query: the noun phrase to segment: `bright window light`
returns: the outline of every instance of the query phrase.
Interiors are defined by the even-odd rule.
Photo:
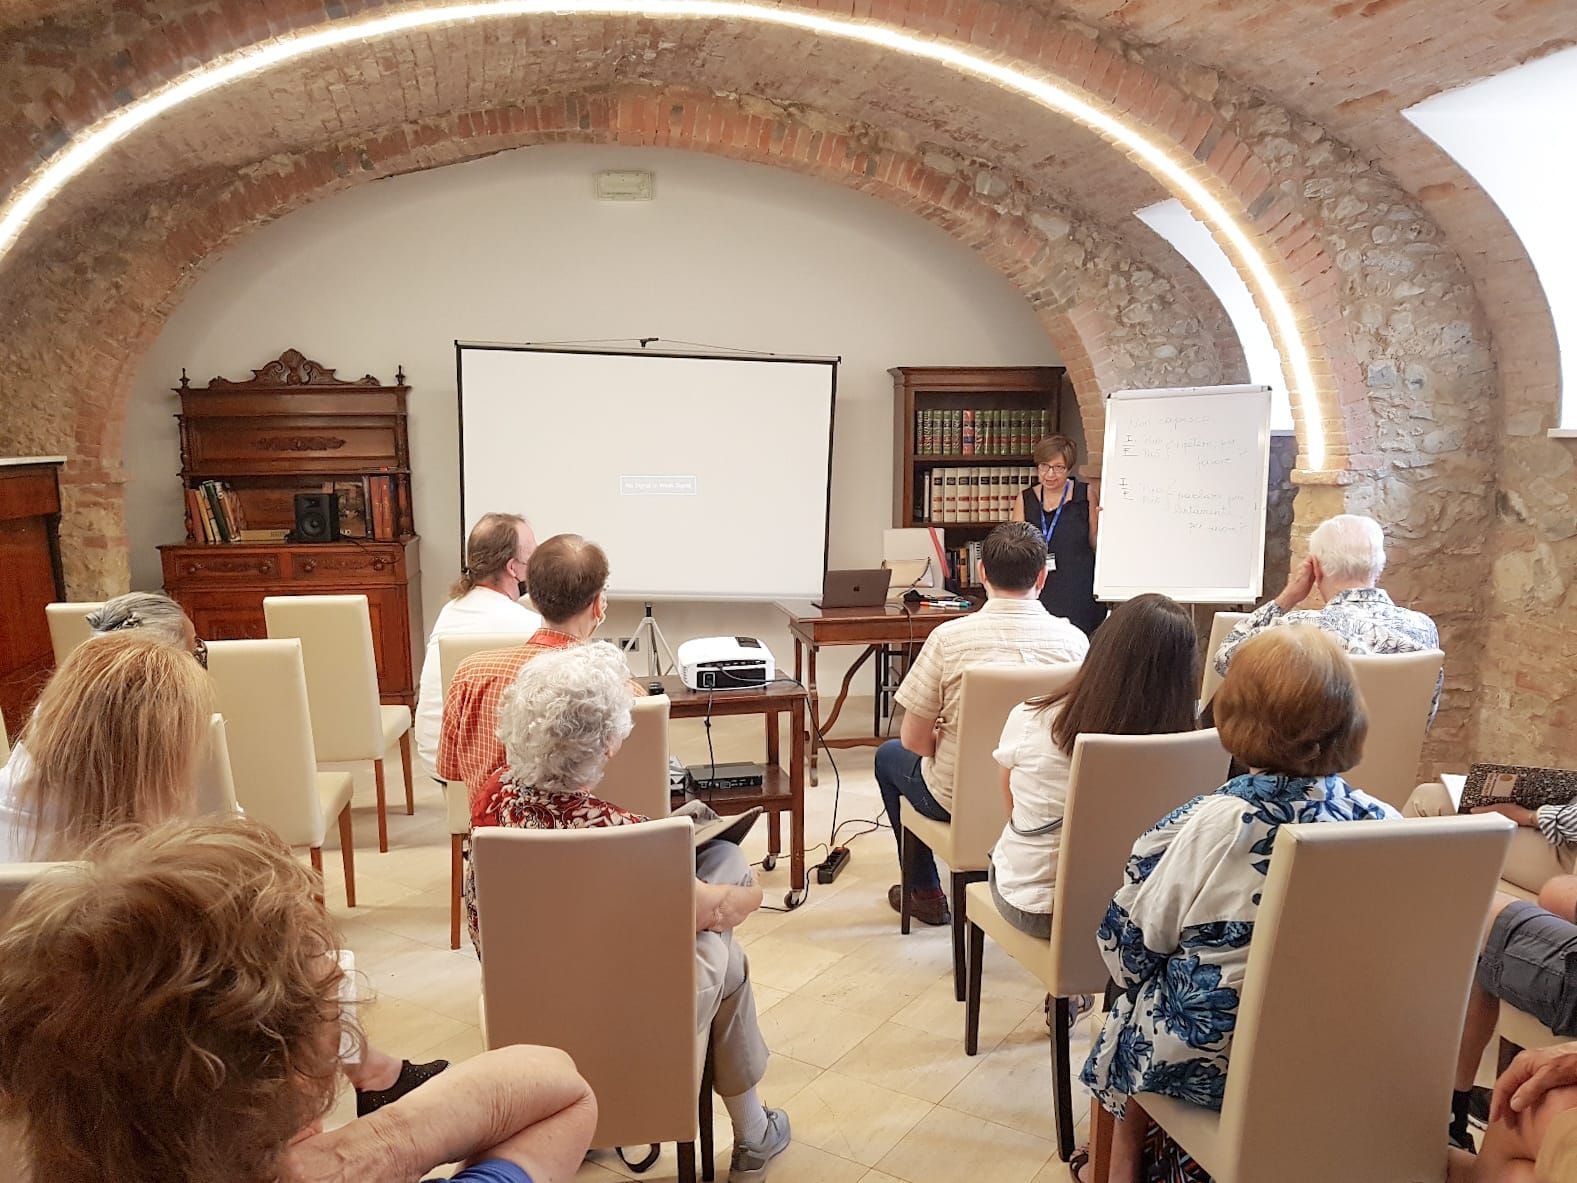
[[[1553,319],[1560,358],[1560,413],[1554,434],[1577,435],[1577,229],[1570,195],[1577,190],[1577,151],[1573,151],[1570,128],[1577,105],[1577,49],[1567,49],[1484,80],[1429,98],[1402,113],[1458,162],[1493,199],[1516,232],[1540,280]]]
[[[1200,276],[1222,304],[1234,328],[1244,352],[1251,383],[1269,386],[1272,393],[1271,430],[1292,431],[1294,424],[1281,355],[1248,286],[1209,231],[1179,200],[1169,199],[1135,211],[1136,216],[1170,244]]]
[[[25,226],[50,199],[120,140],[191,99],[260,74],[273,67],[325,49],[438,26],[506,16],[642,16],[654,19],[708,19],[769,25],[868,45],[939,64],[1018,94],[1097,133],[1129,155],[1167,189],[1186,198],[1230,248],[1256,288],[1287,355],[1290,386],[1296,399],[1309,401],[1301,449],[1311,470],[1324,468],[1326,444],[1309,350],[1299,331],[1293,305],[1279,285],[1250,228],[1192,174],[1193,163],[1147,135],[1143,126],[1130,123],[1114,110],[1044,75],[1027,73],[957,45],[877,23],[780,6],[758,0],[477,0],[467,3],[435,3],[287,34],[210,61],[105,117],[83,131],[10,194],[0,209],[0,261],[11,250]]]

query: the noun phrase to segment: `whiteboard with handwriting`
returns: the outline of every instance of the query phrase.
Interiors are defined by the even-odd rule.
[[[1240,603],[1258,600],[1262,586],[1270,431],[1270,392],[1264,385],[1118,391],[1107,399],[1095,584],[1098,599],[1122,601],[1146,592],[1160,592],[1187,603]]]

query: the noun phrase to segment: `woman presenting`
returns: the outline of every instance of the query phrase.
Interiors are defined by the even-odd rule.
[[[1057,434],[1042,439],[1033,450],[1039,483],[1026,489],[1012,511],[1013,521],[1026,521],[1038,527],[1046,540],[1048,575],[1039,599],[1052,615],[1063,617],[1089,635],[1104,620],[1108,608],[1095,599],[1093,590],[1098,504],[1092,508],[1089,485],[1075,480],[1071,471],[1077,460],[1076,445],[1068,436]]]

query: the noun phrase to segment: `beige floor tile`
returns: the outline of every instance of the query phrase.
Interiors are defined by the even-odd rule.
[[[961,1048],[964,1035],[965,1006],[955,998],[951,975],[933,982],[908,1004],[892,1016],[892,1021],[941,1037],[955,1039]],[[990,1051],[1031,1014],[1041,1017],[1040,1005],[1019,997],[990,995],[983,992],[979,1036],[979,1049],[981,1054]]]
[[[939,1103],[974,1067],[974,1062],[963,1054],[961,1043],[889,1022],[882,1025],[832,1066],[838,1072],[933,1103]]]
[[[932,1110],[877,1166],[882,1171],[912,1183],[1028,1183],[1053,1155],[1052,1142],[941,1107]]]
[[[818,999],[841,1008],[882,1020],[889,1019],[912,1002],[925,989],[924,972],[917,973],[901,961],[888,958],[885,948],[874,956],[849,955],[809,981],[796,992],[798,996]]]
[[[896,1177],[877,1170],[872,1170],[858,1180],[858,1183],[906,1183]]]
[[[775,1050],[770,1057],[765,1075],[758,1089],[765,1104],[780,1108],[789,1107],[802,1091],[824,1073],[825,1069],[805,1061],[796,1059]],[[720,1129],[728,1130],[727,1116],[719,1116]],[[724,1111],[719,1103],[719,1115]]]
[[[611,1183],[624,1177],[588,1159],[574,1177],[574,1183]]]
[[[760,1018],[761,1029],[768,1046],[776,1052],[821,1068],[829,1068],[880,1026],[880,1020],[840,1009],[815,999],[793,996],[782,1001]]]
[[[796,1139],[838,1156],[873,1166],[933,1107],[929,1103],[831,1071],[817,1077],[793,1097],[791,1116]]]
[[[1068,1165],[1054,1156],[1034,1177],[1031,1183],[1077,1183]],[[1088,1168],[1085,1176],[1089,1175]]]
[[[789,992],[777,989],[760,983],[752,982],[752,990],[756,1004],[756,1009],[758,1016],[766,1012],[779,1002],[790,996]]]
[[[774,931],[779,935],[842,953],[854,952],[874,938],[887,935],[896,930],[897,918],[884,899],[869,890],[865,882],[840,877],[835,894],[817,896],[831,889],[820,887],[813,889],[812,907],[803,907],[790,914]]]
[[[984,1057],[965,1079],[942,1100],[943,1106],[1047,1139],[1055,1140],[1055,1124],[1052,1095],[1052,1073],[1049,1043],[1042,1023],[1039,1030],[1019,1031]],[[1075,1120],[1088,1109],[1090,1094],[1076,1079],[1088,1048],[1074,1049],[1071,1072],[1072,1108]]]
[[[480,994],[481,973],[478,961],[469,950],[452,951],[420,947],[418,951],[392,956],[378,961],[363,971],[376,996],[400,998],[464,1023],[475,1025],[479,1022],[477,1000]]]
[[[436,1042],[457,1036],[478,1024],[461,1022],[397,997],[383,995],[370,1004],[363,1004],[358,1008],[361,1025],[369,1041],[378,1048],[400,1058],[409,1058],[411,1051],[430,1047]]]
[[[796,992],[812,979],[839,961],[842,954],[773,935],[752,942],[747,945],[752,980],[787,992]]]

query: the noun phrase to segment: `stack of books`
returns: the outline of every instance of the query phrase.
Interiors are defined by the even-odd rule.
[[[189,535],[197,543],[230,543],[240,541],[242,532],[246,527],[246,520],[239,500],[231,487],[214,480],[207,480],[195,487],[186,490]]]
[[[955,410],[916,410],[915,415],[915,449],[917,454],[941,456],[1012,456],[1029,454],[1036,442],[1051,433],[1051,412],[1047,410],[1018,410],[987,408]]]
[[[1035,482],[1036,474],[1032,467],[998,466],[987,467],[937,467],[919,475],[915,489],[915,517],[917,521],[941,524],[995,523],[1009,520],[1015,503],[1020,499],[1023,490]]]

